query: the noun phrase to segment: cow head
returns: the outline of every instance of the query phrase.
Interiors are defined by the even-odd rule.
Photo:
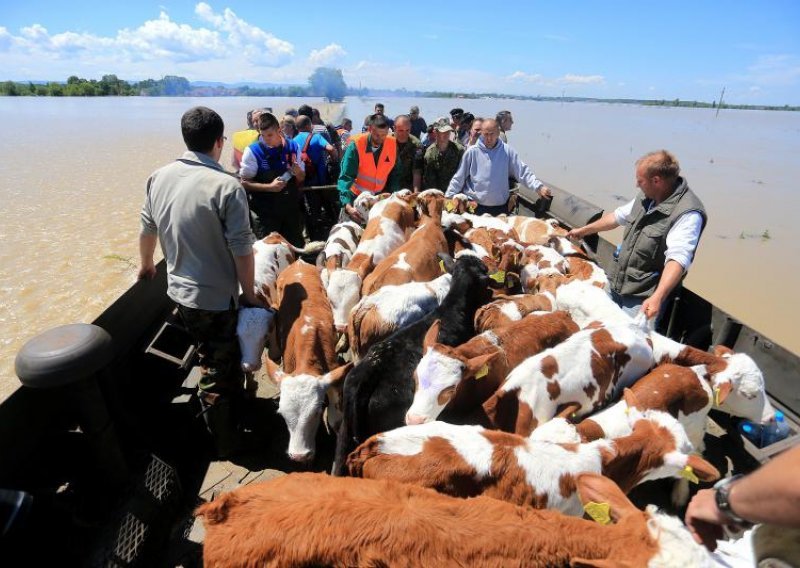
[[[278,412],[285,420],[289,434],[288,455],[293,461],[307,463],[314,459],[315,447],[315,438],[321,418],[328,389],[339,385],[354,364],[349,363],[320,377],[307,374],[288,375],[278,370],[273,370],[273,377],[280,386],[280,396]]]
[[[459,354],[456,349],[437,343],[431,343],[431,335],[434,340],[438,332],[438,319],[426,336],[425,352],[416,369],[414,375],[416,390],[412,404],[406,415],[406,424],[411,425],[434,421],[444,409],[456,393],[460,385],[466,381],[481,379],[489,373],[490,367],[500,352],[494,352],[467,358]]]
[[[626,415],[631,428],[631,435],[613,440],[619,453],[629,452],[628,446],[634,446],[642,453],[635,473],[636,483],[663,478],[675,478],[686,477],[694,482],[703,481],[713,481],[720,478],[718,470],[712,465],[694,453],[694,449],[684,428],[678,421],[668,413],[656,410],[640,411],[636,408],[639,404],[631,390],[626,389],[624,395],[628,408]]]
[[[326,289],[333,313],[335,327],[338,332],[342,332],[346,330],[349,316],[352,309],[359,301],[361,294],[362,279],[356,272],[346,269],[341,269],[329,274]]]
[[[241,353],[241,367],[244,372],[255,372],[261,368],[261,357],[265,347],[270,327],[274,319],[275,311],[256,307],[241,307],[238,312],[237,326],[236,331]]]
[[[774,419],[774,410],[766,394],[764,376],[752,358],[743,353],[734,353],[729,350],[723,352],[715,347],[715,354],[720,354],[723,363],[721,370],[714,368],[709,368],[711,382],[714,393],[714,407],[726,412],[734,416],[742,417],[754,422],[765,423]]]
[[[441,221],[445,201],[443,192],[437,189],[428,189],[418,194],[416,202],[420,216],[427,217]]]

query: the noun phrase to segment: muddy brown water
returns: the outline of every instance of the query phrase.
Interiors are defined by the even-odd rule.
[[[708,208],[710,219],[686,285],[789,350],[800,354],[800,337],[792,330],[800,319],[800,303],[792,299],[800,284],[798,212],[800,208],[800,113],[759,111],[722,111],[717,117],[711,109],[666,108],[625,105],[471,99],[382,99],[391,117],[416,104],[429,121],[457,106],[484,117],[503,109],[512,110],[515,122],[508,139],[539,177],[609,210],[635,195],[633,163],[642,153],[663,147],[672,150],[680,160],[683,174]],[[215,109],[224,117],[227,137],[243,127],[247,109],[269,105],[277,111],[306,102],[296,99],[256,98],[0,98],[4,137],[0,138],[0,198],[3,213],[0,219],[0,386],[0,402],[19,386],[13,368],[15,354],[27,339],[53,326],[92,320],[133,283],[136,277],[138,218],[148,174],[183,153],[178,120],[186,109],[199,103]],[[344,113],[359,125],[378,99],[347,98]],[[340,118],[341,107],[322,107],[331,119]],[[231,148],[226,147],[222,164],[229,167]]]

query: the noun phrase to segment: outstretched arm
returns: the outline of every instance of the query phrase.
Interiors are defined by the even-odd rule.
[[[573,229],[568,232],[567,237],[571,239],[580,239],[586,236],[613,229],[620,226],[613,211],[611,211],[602,216],[601,218],[585,226]]]

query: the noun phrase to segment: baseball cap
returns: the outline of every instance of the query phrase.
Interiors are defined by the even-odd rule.
[[[434,129],[438,132],[450,132],[453,130],[449,120],[445,117],[441,117],[435,122]]]

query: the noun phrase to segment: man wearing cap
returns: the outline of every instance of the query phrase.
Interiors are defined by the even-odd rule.
[[[399,184],[401,189],[412,189],[415,193],[421,190],[424,151],[418,138],[411,134],[411,118],[406,115],[399,115],[394,119],[395,129],[394,135],[397,143],[397,154],[401,167],[401,171]]]
[[[393,137],[388,137],[389,126],[385,115],[375,113],[369,119],[368,133],[352,136],[343,156],[338,184],[338,189],[344,217],[345,214],[351,219],[362,224],[366,222],[353,206],[353,202],[358,195],[365,191],[375,194],[385,192],[393,192],[398,191],[401,166],[397,156],[397,140]]]
[[[446,191],[451,180],[458,168],[465,149],[459,144],[450,139],[452,128],[447,119],[442,116],[433,126],[436,139],[436,143],[429,146],[425,153],[424,160],[424,189],[436,188],[442,191]]]
[[[447,198],[462,193],[478,203],[476,214],[488,213],[494,215],[508,213],[510,206],[514,203],[510,189],[509,178],[513,178],[522,182],[528,187],[536,190],[541,197],[550,197],[550,191],[535,175],[532,169],[525,164],[514,149],[500,140],[497,122],[493,119],[485,119],[482,125],[482,134],[476,145],[469,147],[465,152],[458,169],[450,182],[446,192]]]
[[[426,133],[428,127],[426,121],[419,115],[419,107],[415,105],[411,107],[408,115],[411,121],[411,135],[421,140],[423,134]]]

